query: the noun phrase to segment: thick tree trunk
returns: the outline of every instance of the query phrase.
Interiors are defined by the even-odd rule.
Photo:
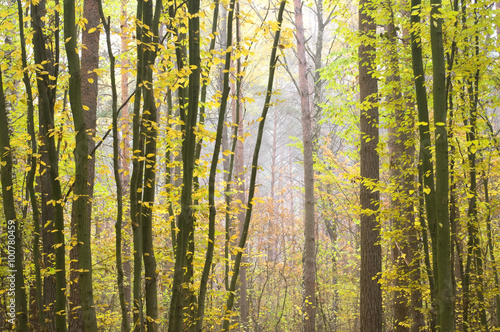
[[[378,90],[377,79],[373,76],[375,49],[373,42],[376,26],[371,14],[375,8],[371,1],[361,0],[359,4],[359,31],[364,39],[359,48],[359,77],[360,99],[360,127],[361,131],[360,144],[360,173],[361,177],[360,198],[362,213],[360,217],[361,239],[360,313],[361,325],[361,332],[373,332],[382,331],[382,299],[381,288],[378,281],[381,270],[381,261],[380,232],[377,218],[378,214],[380,201],[379,192],[377,188],[379,179],[379,156],[377,150],[379,139],[378,124],[379,120],[378,109],[376,105]]]
[[[304,215],[304,234],[305,240],[303,258],[303,280],[304,286],[303,301],[303,321],[304,331],[309,332],[315,331],[316,301],[315,293],[316,285],[316,248],[315,217],[314,180],[313,157],[312,126],[311,104],[309,97],[309,86],[307,76],[307,66],[304,29],[302,13],[302,4],[301,0],[294,0],[295,14],[295,20],[297,44],[297,54],[299,65],[299,91],[301,103],[302,123],[304,163],[305,210]]]
[[[97,91],[98,78],[97,74],[94,70],[98,68],[99,60],[99,32],[97,29],[92,33],[88,33],[90,29],[97,28],[100,22],[97,0],[84,0],[83,17],[87,19],[87,23],[82,33],[82,43],[84,46],[81,51],[81,80],[82,102],[89,109],[84,112],[84,118],[88,135],[88,155],[94,150],[95,144],[94,140],[96,127],[97,99],[98,89]],[[73,245],[70,251],[70,293],[69,331],[82,331],[84,326],[81,306],[81,302],[78,277],[79,273],[79,255],[77,241],[73,240]],[[95,157],[93,156],[87,160],[87,181],[88,185],[87,190],[88,198],[87,203],[86,224],[89,226],[87,231],[90,235],[93,191],[95,172]],[[75,214],[76,210],[74,209],[71,218],[71,236],[76,239],[77,219]]]
[[[87,128],[82,97],[80,62],[77,50],[75,12],[75,1],[67,0],[64,4],[64,28],[65,44],[68,61],[68,67],[70,76],[69,83],[69,95],[76,136],[75,157],[75,178],[73,186],[73,212],[76,229],[78,248],[79,271],[78,280],[80,295],[83,324],[83,331],[97,331],[97,323],[94,304],[92,284],[92,267],[91,248],[89,207],[88,174],[88,141]]]

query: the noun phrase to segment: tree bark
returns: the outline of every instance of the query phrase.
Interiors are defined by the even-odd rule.
[[[450,228],[448,204],[449,185],[448,158],[447,113],[447,96],[445,88],[445,66],[443,40],[441,9],[441,0],[431,0],[432,6],[430,24],[433,74],[433,98],[435,133],[436,173],[436,220],[439,225],[436,232],[438,276],[437,280],[438,300],[438,320],[441,331],[452,331],[454,327],[453,296],[452,279],[451,254]]]
[[[24,29],[23,9],[21,0],[17,0],[21,51],[22,53],[22,63],[24,71],[23,76],[23,81],[26,89],[27,107],[27,132],[30,137],[30,142],[31,154],[29,162],[30,170],[28,171],[26,183],[27,192],[31,205],[33,216],[33,241],[32,245],[33,255],[33,260],[35,263],[35,280],[34,284],[35,292],[29,292],[35,296],[30,295],[31,300],[30,307],[30,324],[41,330],[43,325],[44,319],[42,289],[41,270],[42,260],[40,254],[40,217],[38,203],[35,191],[35,187],[34,183],[37,163],[37,138],[35,133],[34,118],[34,101],[30,78],[27,69],[27,63],[26,40]]]
[[[432,160],[431,143],[429,124],[429,115],[427,97],[427,93],[425,85],[425,75],[423,63],[422,53],[420,21],[421,11],[421,4],[420,0],[411,0],[411,7],[415,9],[410,18],[412,27],[411,32],[412,66],[415,85],[416,101],[418,113],[419,143],[420,141],[419,154],[419,175],[421,187],[421,191],[424,197],[425,213],[431,240],[432,256],[433,258],[431,266],[429,259],[430,253],[426,250],[425,255],[428,262],[428,270],[431,300],[432,307],[430,327],[433,332],[436,326],[437,296],[437,276],[438,272],[436,256],[437,256],[436,203],[436,194],[434,180],[434,168]],[[427,245],[425,241],[424,246]]]
[[[305,189],[304,235],[305,240],[303,256],[303,282],[304,286],[303,301],[303,323],[304,331],[309,332],[315,331],[316,301],[315,291],[316,287],[316,247],[315,218],[314,179],[313,156],[312,127],[309,86],[307,76],[307,66],[304,29],[302,11],[302,4],[301,0],[294,0],[297,47],[297,52],[299,71],[299,91],[301,104],[303,144],[304,164],[304,185]]]
[[[59,52],[59,31],[54,32],[54,38],[56,47],[53,54],[46,46],[45,41],[47,37],[44,32],[43,18],[46,12],[46,0],[41,0],[37,4],[31,3],[32,24],[34,33],[33,42],[35,63],[44,67],[43,71],[37,71],[38,104],[39,114],[39,135],[42,141],[40,148],[40,184],[42,195],[41,203],[42,249],[45,258],[43,262],[45,268],[50,268],[55,264],[56,271],[53,275],[49,275],[44,278],[43,292],[45,317],[45,328],[49,331],[65,332],[66,328],[66,299],[64,290],[66,286],[65,273],[65,251],[63,231],[64,227],[64,221],[61,186],[59,178],[58,161],[54,135],[51,134],[54,129],[54,109],[58,74]],[[56,10],[55,23],[59,25],[59,15]]]
[[[378,189],[379,173],[379,156],[377,150],[379,139],[378,125],[379,119],[377,103],[378,99],[378,89],[377,78],[373,76],[375,67],[374,61],[375,53],[374,41],[376,25],[371,14],[375,9],[373,2],[366,0],[361,0],[359,4],[359,30],[363,41],[359,47],[359,65],[360,111],[360,127],[361,131],[360,144],[360,173],[361,177],[360,192],[360,200],[362,212],[360,216],[361,240],[360,308],[361,332],[369,332],[382,331],[382,299],[381,288],[378,282],[381,271],[381,260],[380,233],[378,221],[380,198]]]
[[[100,21],[97,0],[85,0],[83,7],[83,17],[88,20],[82,32],[82,43],[84,46],[81,50],[81,86],[82,104],[89,108],[84,113],[84,117],[88,138],[88,155],[94,150],[95,144],[94,140],[96,127],[97,99],[98,89],[97,91],[98,77],[95,71],[98,67],[99,61],[99,29],[90,34],[89,29],[96,29]],[[70,250],[70,292],[69,331],[82,331],[84,327],[78,278],[79,274],[79,246],[75,240],[71,241],[74,244]],[[88,227],[87,231],[90,235],[92,208],[92,203],[95,172],[95,157],[87,159],[87,205],[86,220],[85,222]],[[74,208],[71,217],[71,236],[76,240],[77,234],[77,217],[75,213],[78,211]]]
[[[186,299],[192,299],[191,291],[184,288],[183,284],[191,281],[186,279],[184,270],[188,268],[188,250],[190,238],[194,232],[194,218],[192,209],[193,197],[193,177],[195,163],[196,141],[195,129],[198,117],[198,105],[200,86],[200,23],[197,15],[200,9],[200,0],[188,1],[188,11],[190,15],[189,22],[189,66],[195,66],[189,76],[188,98],[189,102],[185,115],[181,115],[181,119],[184,121],[184,139],[182,145],[183,179],[183,185],[181,195],[181,211],[178,217],[178,232],[176,241],[177,245],[175,256],[175,264],[171,303],[170,308],[168,332],[174,332],[183,330],[184,312],[184,308],[190,305]],[[181,114],[185,112],[181,109]]]
[[[126,103],[129,93],[128,85],[129,79],[129,73],[125,70],[130,64],[127,57],[123,56],[121,63],[122,72],[121,75],[121,102],[123,106],[121,113],[121,118],[122,138],[123,145],[121,149],[121,153],[122,183],[123,196],[130,196],[130,136],[129,113],[129,107]],[[132,226],[129,224],[123,228],[128,236],[123,239],[123,252],[124,260],[123,264],[124,276],[124,292],[125,300],[129,313],[132,307],[131,296],[131,274],[132,266],[130,258],[130,238],[132,238]],[[121,0],[121,18],[120,22],[121,30],[121,51],[123,55],[128,51],[128,47],[126,31],[126,27],[128,23],[126,7],[127,1]],[[124,212],[125,220],[129,222],[128,214],[127,205],[124,205]]]
[[[17,218],[15,206],[13,178],[12,170],[13,164],[9,133],[7,111],[3,89],[2,74],[0,69],[0,157],[1,163],[0,168],[1,188],[2,192],[3,208],[7,226],[5,232],[6,236],[7,260],[7,279],[9,285],[7,295],[8,303],[6,303],[8,320],[16,321],[11,326],[17,326],[17,330],[22,331],[28,331],[28,311],[25,284],[24,276],[21,220]]]

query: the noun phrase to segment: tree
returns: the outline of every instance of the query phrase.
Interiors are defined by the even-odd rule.
[[[297,29],[296,37],[297,39],[297,55],[299,63],[299,92],[301,101],[302,123],[304,158],[304,181],[305,191],[304,224],[304,231],[305,243],[303,257],[304,266],[303,269],[304,291],[304,331],[315,331],[316,301],[315,289],[316,285],[316,252],[315,215],[314,208],[315,204],[314,193],[313,145],[311,132],[312,130],[312,113],[310,108],[309,91],[307,76],[307,67],[304,30],[302,14],[302,4],[300,0],[294,0],[295,12],[295,22]]]
[[[126,295],[124,283],[124,268],[122,264],[122,235],[123,213],[123,185],[122,178],[120,174],[120,165],[122,162],[119,152],[118,121],[119,110],[117,105],[118,101],[117,87],[115,77],[115,58],[112,50],[111,39],[111,31],[109,19],[106,21],[102,7],[102,2],[98,1],[98,6],[99,14],[106,36],[107,48],[110,61],[110,76],[112,92],[113,142],[113,167],[116,186],[117,206],[117,213],[115,226],[116,234],[116,248],[115,246],[116,256],[117,282],[122,319],[121,326],[121,331],[126,332],[130,331],[129,316],[128,311],[129,307],[126,302]],[[128,100],[125,101],[121,108],[126,107]],[[122,92],[123,94],[123,85]]]
[[[53,267],[55,255],[55,279],[49,274],[44,279],[44,309],[47,315],[46,328],[50,331],[66,331],[66,322],[65,318],[66,306],[65,290],[66,286],[65,275],[65,255],[64,224],[63,199],[59,174],[58,157],[55,143],[54,126],[54,110],[55,106],[57,81],[59,73],[59,30],[53,32],[49,39],[55,48],[47,48],[45,41],[49,38],[44,33],[46,8],[46,1],[42,0],[36,4],[32,3],[30,7],[33,30],[33,49],[35,65],[42,66],[42,70],[36,72],[38,97],[39,129],[39,136],[43,138],[40,148],[41,171],[40,182],[42,189],[41,208],[42,212],[41,217],[44,264],[45,268]],[[56,10],[54,17],[55,24],[59,25],[59,15]]]
[[[1,161],[0,166],[0,175],[2,186],[3,209],[7,221],[6,232],[8,241],[7,252],[9,290],[7,294],[9,300],[7,305],[8,311],[7,318],[13,329],[16,324],[19,331],[28,331],[28,310],[26,297],[25,282],[23,263],[23,257],[22,232],[21,223],[17,216],[14,197],[13,175],[12,172],[13,162],[12,151],[9,136],[8,119],[2,77],[2,71],[0,70],[0,154]]]
[[[88,137],[87,144],[87,153],[90,157],[87,161],[87,200],[86,204],[87,208],[85,225],[89,228],[85,231],[90,234],[92,211],[92,203],[94,186],[95,170],[95,157],[92,156],[95,146],[96,118],[97,109],[98,83],[97,69],[99,64],[99,33],[97,29],[100,20],[99,16],[97,0],[88,0],[84,1],[83,16],[87,21],[85,28],[82,32],[82,44],[84,45],[81,49],[82,54],[81,59],[81,83],[82,107],[85,106],[84,119]],[[70,251],[70,306],[69,331],[80,331],[84,329],[84,322],[81,308],[80,285],[78,279],[80,266],[79,265],[79,246],[77,238],[78,219],[77,214],[79,206],[78,203],[73,210],[71,231],[73,245]]]
[[[35,110],[34,105],[33,92],[31,86],[31,81],[26,69],[28,64],[26,48],[26,39],[24,27],[24,20],[22,4],[20,0],[17,3],[21,50],[21,59],[23,70],[23,81],[25,85],[28,111],[27,118],[27,132],[30,138],[31,155],[30,158],[30,170],[28,171],[26,183],[27,192],[33,213],[33,227],[34,231],[32,248],[33,252],[33,258],[35,263],[35,289],[36,297],[32,301],[33,305],[30,309],[31,322],[37,326],[41,327],[44,319],[43,306],[41,269],[40,266],[42,262],[40,255],[40,223],[39,206],[36,195],[34,186],[37,160],[37,141],[35,132],[34,115]],[[22,313],[22,310],[17,311]]]
[[[75,1],[64,1],[64,27],[65,45],[68,61],[69,77],[69,95],[75,130],[75,170],[73,210],[77,237],[79,268],[79,287],[84,331],[97,331],[97,324],[94,303],[92,277],[92,259],[90,229],[90,222],[88,202],[89,198],[88,175],[88,147],[87,124],[85,120],[84,109],[88,107],[82,103],[82,90],[80,61],[77,50]],[[60,225],[62,230],[65,225]]]
[[[376,26],[372,13],[375,9],[375,3],[362,0],[359,4],[359,30],[361,41],[359,48],[359,82],[360,104],[360,174],[361,178],[360,193],[361,212],[360,217],[361,239],[360,303],[361,331],[382,331],[382,298],[381,289],[378,279],[381,272],[381,261],[380,232],[377,219],[380,202],[379,192],[377,187],[379,179],[379,156],[377,150],[379,140],[378,123],[378,109],[377,105],[378,95],[377,79],[374,75],[374,60],[375,54],[374,39]]]

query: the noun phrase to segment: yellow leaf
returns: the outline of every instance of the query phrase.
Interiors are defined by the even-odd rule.
[[[81,106],[83,107],[83,109],[87,111],[88,109],[89,111],[89,107],[85,105]]]
[[[94,83],[94,80],[92,78],[88,78],[88,82],[92,84]]]

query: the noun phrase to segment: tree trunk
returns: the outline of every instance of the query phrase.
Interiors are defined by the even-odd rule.
[[[34,118],[34,101],[30,78],[27,70],[24,70],[23,79],[26,91],[27,105],[28,109],[27,114],[27,132],[30,137],[30,142],[31,154],[29,162],[30,170],[28,171],[26,183],[27,195],[29,198],[33,215],[33,242],[32,247],[35,272],[35,282],[33,283],[35,290],[30,292],[30,324],[41,330],[43,325],[44,319],[42,291],[41,269],[42,261],[40,254],[40,220],[39,209],[34,184],[37,161],[37,138],[35,133]],[[26,38],[24,31],[24,26],[23,9],[21,0],[17,0],[18,10],[18,16],[23,69],[27,68]]]
[[[97,27],[100,22],[97,0],[84,0],[83,17],[88,20],[82,33],[82,43],[84,46],[81,50],[81,86],[82,104],[89,108],[84,113],[84,119],[88,135],[88,154],[90,155],[96,145],[94,140],[96,127],[97,97],[98,92],[97,88],[98,80],[97,74],[94,70],[98,68],[99,60],[99,31],[95,30],[92,34],[89,30]],[[77,217],[74,212],[78,211],[74,208],[71,217],[71,235],[74,239],[72,248],[70,250],[70,296],[69,327],[69,331],[82,331],[84,327],[78,278],[79,274],[79,246],[76,241],[77,233]],[[92,208],[92,204],[95,170],[95,157],[93,156],[87,160],[87,193],[88,197],[87,204],[86,220],[85,222],[88,227],[87,231],[90,235]]]
[[[304,234],[305,240],[303,256],[303,280],[304,286],[303,301],[303,321],[304,331],[309,332],[315,331],[316,301],[315,293],[316,285],[316,245],[315,222],[315,215],[313,153],[311,110],[309,96],[309,88],[307,76],[307,65],[305,45],[304,27],[302,13],[302,4],[301,0],[294,0],[296,33],[297,43],[297,54],[299,65],[299,91],[301,103],[302,123],[304,163],[305,211],[304,218]]]
[[[137,46],[137,55],[136,92],[134,100],[133,115],[132,137],[133,144],[132,149],[133,153],[132,160],[132,171],[130,183],[130,215],[133,234],[133,247],[134,259],[133,268],[134,272],[133,283],[133,330],[136,332],[144,331],[144,326],[142,294],[142,270],[143,248],[143,237],[142,233],[143,229],[141,220],[142,208],[140,201],[142,201],[143,184],[144,154],[144,137],[141,133],[141,127],[142,117],[141,113],[142,83],[144,81],[145,75],[143,68],[144,56],[144,45],[138,41]],[[143,19],[143,2],[138,0],[136,16],[137,20],[136,25],[136,38],[140,40],[142,33],[142,25],[137,23]]]
[[[237,137],[244,137],[243,105],[242,104],[242,92],[241,88],[242,84],[241,69],[241,59],[238,57],[236,72],[239,78],[236,82],[236,99],[233,99],[233,120],[237,126],[235,126],[233,143],[234,154],[230,157],[234,157],[234,170],[232,170],[236,184],[235,188],[237,192],[236,197],[237,202],[245,202],[244,165],[244,142],[240,141]],[[249,327],[249,323],[248,319],[249,313],[249,307],[247,295],[248,285],[246,263],[249,261],[245,255],[242,259],[243,265],[240,274],[239,304],[240,312],[240,323],[242,331],[248,331]],[[240,11],[239,2],[236,2],[236,44],[239,45],[241,41],[240,34],[240,22],[239,15]],[[237,216],[240,227],[240,233],[243,229],[245,220],[245,210],[240,208]]]
[[[392,21],[385,27],[388,35],[388,50],[390,61],[389,74],[387,78],[387,82],[394,85],[393,91],[389,93],[387,102],[394,111],[392,116],[394,124],[390,126],[388,143],[389,153],[389,173],[391,185],[391,225],[396,234],[392,251],[394,265],[397,272],[394,282],[396,289],[393,300],[394,322],[394,330],[402,332],[408,330],[405,325],[409,313],[408,302],[404,294],[409,288],[409,266],[406,262],[409,252],[407,243],[408,239],[406,232],[408,228],[413,226],[409,219],[413,217],[412,209],[405,208],[407,197],[400,199],[401,195],[407,195],[408,191],[403,189],[405,184],[403,173],[411,168],[411,157],[405,153],[405,146],[408,142],[410,128],[405,127],[405,104],[402,99],[399,69],[399,60],[397,56],[398,46],[396,42],[396,32],[393,19],[392,9],[388,3]],[[404,161],[410,159],[409,165]]]
[[[40,147],[41,162],[40,175],[40,184],[42,195],[41,206],[42,244],[43,254],[45,258],[43,263],[45,268],[49,269],[55,265],[56,272],[52,275],[47,275],[44,279],[43,294],[46,318],[45,328],[49,331],[65,332],[66,328],[66,303],[65,290],[66,286],[65,271],[64,220],[63,208],[61,204],[62,200],[61,184],[59,179],[58,160],[54,135],[49,134],[54,128],[54,110],[57,80],[58,76],[59,50],[59,31],[54,32],[55,43],[56,47],[53,54],[46,46],[45,41],[47,37],[44,33],[44,27],[43,18],[46,12],[46,0],[41,0],[37,4],[31,3],[32,24],[34,33],[33,41],[35,64],[43,65],[44,71],[37,71],[38,104],[39,112],[39,135],[43,141]],[[59,26],[59,16],[56,10],[55,23]],[[59,202],[54,205],[48,202]]]
[[[437,246],[438,284],[437,282],[438,298],[438,320],[441,331],[452,331],[454,327],[453,298],[452,279],[451,256],[450,226],[448,204],[449,185],[448,168],[448,157],[447,114],[447,104],[446,100],[447,96],[445,88],[445,65],[443,44],[442,19],[440,12],[441,8],[441,0],[431,0],[432,6],[430,24],[433,73],[433,88],[435,139],[436,167],[436,220],[439,224],[436,234]]]
[[[419,175],[421,187],[421,191],[424,196],[426,218],[431,240],[432,254],[433,258],[431,266],[429,259],[429,251],[425,252],[428,268],[431,302],[432,306],[430,327],[433,332],[436,326],[437,294],[436,284],[438,271],[436,258],[437,254],[436,206],[436,195],[434,181],[434,169],[431,152],[431,142],[429,124],[429,115],[427,99],[427,94],[425,86],[425,75],[422,56],[422,46],[420,41],[421,35],[420,23],[421,9],[421,4],[420,0],[411,0],[411,7],[415,9],[416,13],[411,15],[411,22],[412,26],[411,33],[412,64],[418,114],[420,147],[419,148]],[[424,246],[428,245],[425,241]]]
[[[172,294],[169,318],[169,323],[168,332],[183,331],[184,307],[191,305],[185,300],[192,299],[191,290],[186,290],[183,285],[191,280],[186,280],[184,271],[188,268],[188,254],[189,240],[194,231],[194,218],[192,209],[193,197],[193,177],[195,162],[196,140],[195,129],[198,117],[198,105],[200,85],[200,24],[198,15],[189,17],[189,66],[195,66],[189,76],[188,98],[189,102],[185,115],[181,115],[181,118],[184,122],[184,139],[182,145],[183,179],[183,184],[181,196],[181,211],[178,217],[178,224],[177,247],[175,255],[175,260],[174,277],[172,287]],[[198,14],[200,7],[200,0],[188,1],[188,11],[190,15]],[[181,109],[182,114],[185,109]]]
[[[156,59],[157,51],[159,20],[159,14],[161,6],[161,2],[157,1],[154,7],[152,1],[145,1],[143,5],[143,22],[145,26],[142,31],[141,42],[147,45],[152,44],[153,48],[149,47],[145,49],[143,65],[145,81],[150,83],[143,86],[144,105],[143,106],[143,118],[141,130],[141,136],[145,136],[145,161],[143,190],[142,211],[141,215],[143,231],[143,254],[145,273],[146,326],[148,331],[157,331],[158,325],[157,281],[156,262],[153,244],[153,207],[155,200],[156,178],[156,155],[157,125],[157,111],[153,87],[153,67]]]
[[[13,165],[9,134],[7,111],[3,89],[2,74],[0,69],[0,161],[1,159],[0,171],[1,185],[4,215],[6,219],[6,228],[5,232],[6,236],[7,260],[8,267],[7,272],[8,287],[7,298],[10,302],[6,303],[7,311],[7,318],[13,328],[14,324],[19,331],[28,331],[28,311],[25,284],[24,276],[21,220],[17,218],[15,206],[13,179],[12,169]]]
[[[281,28],[286,1],[281,1],[279,9],[277,22],[280,29],[275,33],[269,66],[269,75],[265,99],[258,130],[256,143],[253,156],[247,203],[247,208],[245,217],[245,221],[239,241],[238,246],[241,250],[238,250],[233,266],[233,272],[228,292],[229,292],[224,310],[224,314],[222,326],[222,331],[228,331],[231,318],[231,313],[234,305],[236,285],[239,275],[243,253],[248,235],[249,228],[253,207],[253,201],[255,193],[256,178],[257,174],[259,155],[264,129],[265,121],[269,110],[273,87],[275,70],[277,62],[277,53],[278,43],[280,38]]]
[[[122,234],[123,212],[123,183],[120,172],[120,168],[121,164],[118,129],[118,101],[117,86],[115,76],[115,58],[112,51],[110,26],[110,22],[105,19],[102,7],[102,2],[98,1],[99,11],[102,24],[104,28],[106,36],[107,48],[110,61],[110,74],[112,94],[113,148],[113,167],[116,186],[117,204],[117,214],[115,226],[116,241],[115,242],[117,278],[117,283],[122,320],[121,323],[121,331],[126,332],[130,331],[128,309],[125,297],[124,280],[124,274],[122,262]]]
[[[129,93],[128,85],[129,75],[128,71],[122,70],[121,77],[121,102],[123,106],[121,113],[121,123],[123,142],[121,150],[121,155],[122,181],[123,196],[130,195],[130,146],[129,106],[126,103]],[[130,258],[130,238],[132,238],[132,227],[129,223],[124,229],[128,236],[122,240],[123,246],[122,250],[124,258],[123,266],[124,274],[124,292],[125,300],[129,313],[132,307],[131,296],[131,274],[132,266]],[[121,27],[121,51],[123,55],[128,51],[127,36],[125,32],[128,24],[126,6],[127,0],[121,0],[121,19],[120,23]],[[124,56],[121,62],[121,68],[126,70],[130,65],[128,58]],[[126,204],[124,211],[125,220],[129,221],[127,208]]]
[[[79,268],[78,280],[84,331],[97,331],[97,326],[92,285],[92,270],[91,247],[89,207],[88,166],[88,142],[87,127],[82,99],[82,92],[80,62],[77,50],[75,11],[75,1],[64,1],[64,28],[65,42],[70,77],[69,82],[69,95],[76,136],[75,157],[75,178],[73,186],[73,212],[77,235]]]
[[[374,10],[372,2],[361,0],[359,4],[359,31],[364,39],[359,48],[359,65],[360,111],[360,127],[361,131],[360,144],[360,173],[361,177],[360,194],[360,200],[362,212],[360,216],[361,242],[360,306],[361,332],[371,332],[382,331],[382,299],[381,288],[378,281],[381,270],[381,261],[380,232],[377,218],[379,209],[380,200],[378,188],[379,174],[379,156],[377,150],[379,140],[378,123],[379,116],[376,104],[378,91],[377,78],[373,76],[375,49],[373,42],[376,26],[371,14]]]

